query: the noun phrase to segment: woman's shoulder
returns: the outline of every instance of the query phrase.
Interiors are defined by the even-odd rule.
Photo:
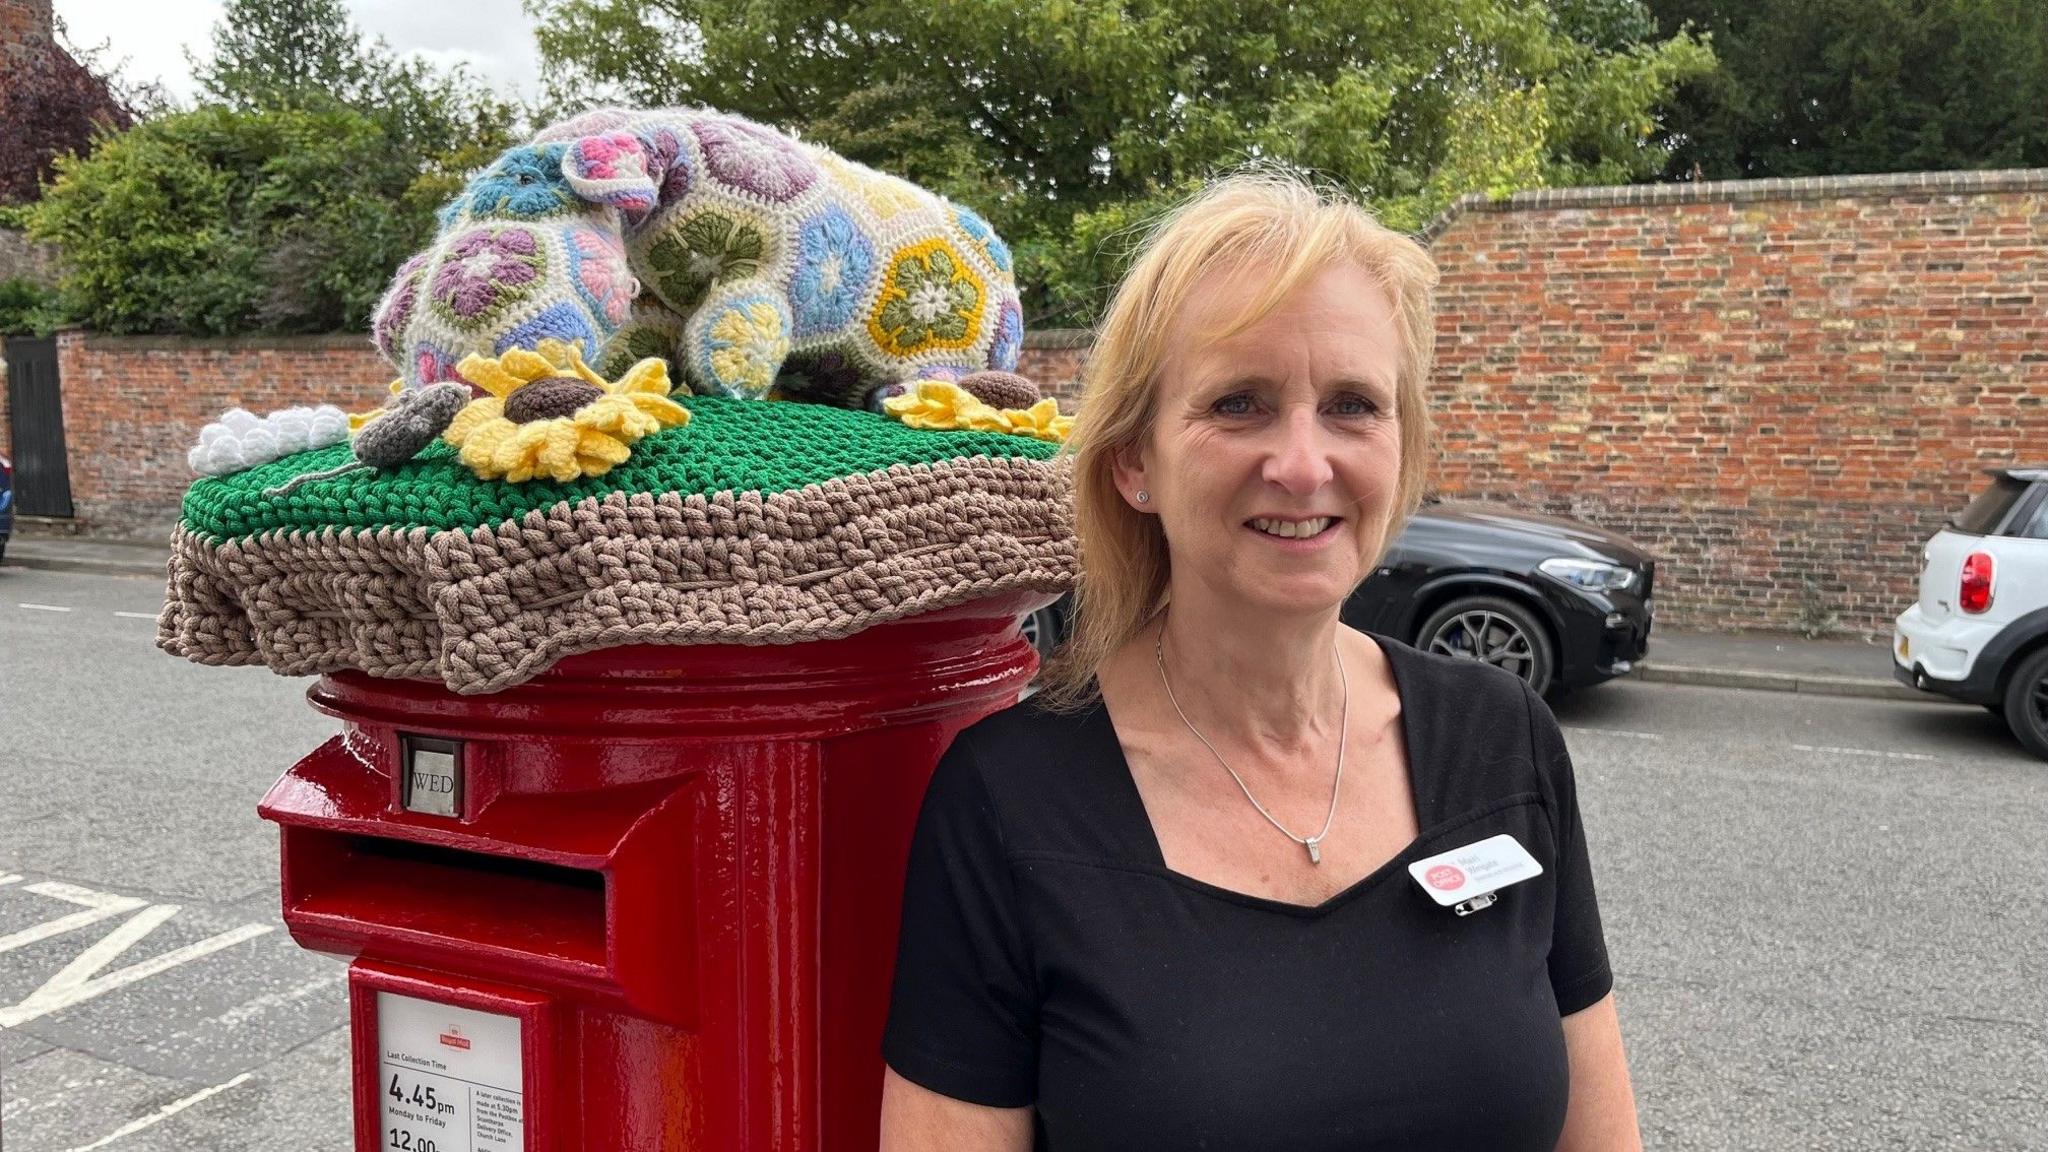
[[[1118,783],[1122,752],[1100,700],[1073,711],[1057,711],[1029,698],[982,718],[960,731],[942,756],[933,778],[931,795],[967,798],[990,806],[1009,850],[1091,854],[1108,849],[1103,837],[1113,836],[1124,799]]]
[[[1506,792],[1549,789],[1543,778],[1561,741],[1555,720],[1546,703],[1517,674],[1486,662],[1425,651],[1374,633],[1397,677],[1411,745],[1409,754],[1429,757],[1432,769],[1456,765],[1450,786],[1476,800]]]
[[[1378,633],[1367,633],[1378,645],[1395,672],[1404,707],[1411,705],[1468,716],[1477,712],[1511,711],[1520,717],[1522,708],[1535,695],[1520,676],[1487,662],[1423,650]]]

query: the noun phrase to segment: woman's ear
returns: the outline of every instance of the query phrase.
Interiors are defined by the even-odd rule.
[[[651,171],[649,154],[638,137],[622,130],[582,136],[567,144],[561,163],[562,171],[571,189],[583,200],[610,205],[621,210],[631,220],[639,220],[656,207],[661,173]]]
[[[1117,447],[1112,453],[1112,478],[1119,492],[1128,505],[1141,512],[1153,511],[1153,506],[1149,500],[1141,501],[1138,496],[1141,491],[1149,493],[1143,447],[1135,442]]]

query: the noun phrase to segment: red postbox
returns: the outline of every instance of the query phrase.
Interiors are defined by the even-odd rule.
[[[289,770],[259,809],[281,827],[283,920],[302,946],[355,958],[350,971],[356,1149],[409,1152],[872,1149],[876,1138],[883,1028],[908,843],[922,791],[939,754],[960,728],[1018,698],[1037,663],[1016,622],[1052,595],[1011,591],[828,641],[780,646],[632,646],[567,657],[527,683],[486,695],[457,695],[436,682],[332,671],[309,691],[313,705],[345,721],[345,730]]]

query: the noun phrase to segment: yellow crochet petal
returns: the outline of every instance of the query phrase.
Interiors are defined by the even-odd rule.
[[[488,358],[475,354],[469,354],[456,365],[456,372],[464,379],[482,388],[493,396],[501,398],[530,381],[511,372],[496,358]]]
[[[638,410],[652,417],[663,426],[685,426],[691,419],[691,411],[662,395],[657,395],[647,392],[635,392],[625,398]]]
[[[472,400],[457,413],[443,433],[443,439],[452,445],[461,446],[478,428],[491,421],[502,420],[503,401],[494,396]]]
[[[649,357],[636,362],[619,379],[614,390],[621,393],[650,393],[664,397],[672,393],[672,385],[668,375],[668,364],[660,358]]]
[[[583,473],[578,459],[581,431],[572,421],[549,421],[547,435],[539,454],[539,463],[557,482],[566,482],[579,478]]]
[[[505,371],[528,383],[558,375],[561,370],[549,358],[537,352],[526,349],[515,348],[507,351],[498,359]]]
[[[577,347],[571,344],[570,348],[571,368],[574,373],[586,382],[602,389],[610,390],[612,385],[586,363]]]
[[[508,441],[520,451],[528,453],[537,452],[547,441],[553,425],[566,422],[559,418],[533,421],[516,425]]]
[[[599,388],[607,388],[608,384],[584,363],[579,344],[554,337],[549,337],[536,342],[535,351],[550,363],[552,375],[574,375]]]
[[[613,436],[595,429],[585,428],[580,430],[577,453],[582,457],[603,462],[607,468],[612,465],[625,462],[631,455],[630,447]]]
[[[514,430],[515,426],[502,419],[482,424],[471,430],[459,446],[459,459],[482,479],[491,479],[501,474],[503,470],[494,464],[499,446]]]
[[[573,414],[573,419],[579,426],[612,433],[623,427],[637,409],[628,397],[614,395],[606,395],[588,403]]]
[[[367,424],[385,414],[387,410],[380,408],[363,413],[352,413],[348,415],[349,430],[351,437]]]
[[[620,429],[613,434],[631,443],[660,430],[661,424],[657,418],[635,409],[626,414]]]

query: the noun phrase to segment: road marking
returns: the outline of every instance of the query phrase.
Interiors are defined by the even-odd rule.
[[[22,602],[17,605],[20,609],[57,612],[69,612],[73,610],[69,607]]]
[[[1862,749],[1832,746],[1812,746],[1796,743],[1791,746],[1796,750],[1825,753],[1918,761],[1937,761],[1939,757],[1931,755],[1881,750]]]
[[[127,1136],[146,1129],[188,1108],[251,1079],[252,1074],[245,1072],[224,1083],[208,1088],[166,1105],[151,1114],[130,1122],[104,1137],[89,1144],[76,1146],[66,1152],[93,1152]]]
[[[314,995],[344,982],[347,970],[343,968],[283,990],[262,994],[240,1004],[216,1017],[203,1021],[206,1025],[224,1028],[235,1027],[273,1008],[279,1008]],[[182,1032],[169,1039],[175,1039],[186,1034]]]
[[[144,619],[153,621],[159,618],[157,613],[152,613],[121,611],[115,611],[113,614],[118,617],[140,619]]]
[[[1561,727],[1566,733],[1614,736],[1653,741],[1660,741],[1664,738],[1661,734],[1623,730],[1581,727]]]
[[[3,886],[19,882],[25,877],[14,874],[0,874],[0,886]]]
[[[84,906],[88,910],[59,917],[0,938],[0,954],[145,907],[148,902],[137,898],[111,895],[58,882],[44,882],[26,886],[25,891]]]
[[[0,1007],[0,1029],[17,1026],[273,931],[272,925],[249,924],[165,952],[144,961],[102,974],[101,970],[182,910],[180,905],[154,905],[137,898],[104,893],[60,882],[48,881],[28,886],[23,890],[84,906],[87,910],[59,917],[0,938],[0,954],[131,911],[133,915],[84,951],[16,1005]]]

